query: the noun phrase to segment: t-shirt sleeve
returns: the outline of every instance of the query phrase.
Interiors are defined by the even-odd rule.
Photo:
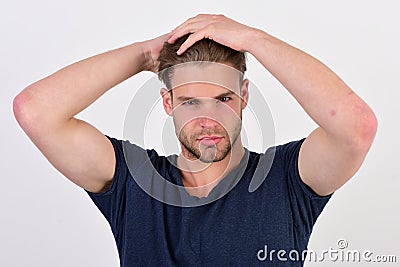
[[[308,186],[301,179],[298,168],[298,162],[299,152],[305,138],[278,146],[277,147],[277,152],[280,156],[285,170],[288,187],[289,197],[293,215],[296,226],[304,225],[306,237],[307,239],[311,233],[312,228],[323,209],[333,194],[325,196],[320,196],[316,193]]]
[[[95,204],[110,224],[113,234],[116,235],[123,221],[124,212],[125,208],[127,179],[129,179],[129,169],[125,161],[123,146],[124,141],[113,138],[106,135],[106,136],[111,142],[113,146],[115,154],[116,160],[114,175],[111,184],[107,190],[101,193],[95,193],[86,191]],[[140,147],[134,146],[138,149]]]

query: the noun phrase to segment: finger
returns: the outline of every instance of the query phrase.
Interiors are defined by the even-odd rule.
[[[171,31],[171,35],[172,35],[178,31],[182,28],[186,26],[188,24],[192,22],[195,18],[196,17],[191,17],[193,18],[190,18],[185,21],[177,26]]]
[[[188,33],[191,33],[195,31],[195,27],[194,27],[193,23],[185,23],[185,25],[180,26],[174,30],[173,31],[170,38],[169,37],[168,43],[172,44],[173,43],[179,38],[183,36]]]
[[[163,34],[157,37],[160,38],[162,40],[167,41],[169,39],[170,35],[170,33],[167,33]]]
[[[204,29],[199,31],[198,31],[190,35],[187,39],[180,47],[177,52],[178,55],[180,55],[185,52],[185,51],[195,43],[200,40],[206,38],[212,39],[213,38],[209,35],[206,35],[206,30]]]
[[[193,33],[198,30],[207,26],[208,25],[220,20],[222,15],[203,14],[199,14],[187,20],[183,23],[178,26],[172,31],[170,39],[167,41],[171,44],[174,43],[177,39],[189,33]]]
[[[203,14],[199,14],[194,17],[192,17],[188,19],[187,20],[176,27],[174,28],[173,32],[177,31],[181,28],[186,26],[188,24],[196,22],[202,20],[207,20],[207,15]]]
[[[193,33],[207,26],[210,22],[211,21],[203,20],[193,20],[190,22],[188,22],[182,25],[175,29],[172,33],[172,35],[168,41],[171,44],[181,37],[189,33]]]

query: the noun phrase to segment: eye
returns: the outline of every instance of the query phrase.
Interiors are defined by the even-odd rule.
[[[190,99],[190,100],[185,101],[181,104],[184,105],[194,105],[198,104],[198,100],[194,99]]]
[[[219,100],[217,101],[222,102],[227,102],[233,99],[230,97],[222,97],[217,99]]]

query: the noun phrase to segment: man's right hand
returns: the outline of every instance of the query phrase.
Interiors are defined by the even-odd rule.
[[[149,71],[153,71],[151,72],[157,73],[158,71],[159,62],[157,60],[163,47],[165,41],[166,43],[170,36],[170,34],[165,34],[160,36],[153,39],[142,42],[141,43],[143,51],[144,56],[146,61],[145,68],[144,70]]]
[[[144,70],[157,72],[158,68],[157,59],[164,43],[168,38],[168,33],[154,39],[136,43],[85,59],[66,67],[47,77],[25,88],[20,94],[15,97],[13,105],[15,117],[20,125],[32,141],[55,168],[77,185],[91,192],[103,192],[113,179],[116,161],[114,149],[109,139],[95,127],[84,121],[75,118],[75,116],[95,101],[112,87],[134,75]]]

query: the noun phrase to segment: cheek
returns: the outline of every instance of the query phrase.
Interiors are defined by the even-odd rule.
[[[190,134],[195,128],[195,120],[193,120],[187,119],[187,116],[180,116],[176,114],[174,114],[173,118],[175,129],[176,135],[178,136],[183,134],[186,135]]]
[[[178,105],[173,107],[173,111],[172,114],[174,118],[174,121],[179,125],[183,125],[188,123],[193,120],[197,117],[199,116],[199,108],[196,106],[182,105]]]
[[[182,130],[182,128],[186,129],[190,128],[191,121],[193,120],[192,116],[189,116],[189,114],[182,112],[177,112],[175,111],[173,115],[173,119],[174,121],[175,127],[178,132]]]
[[[224,105],[219,108],[216,113],[216,119],[222,123],[223,124],[231,125],[235,123],[237,123],[241,121],[241,110],[239,105],[235,103],[228,105]]]
[[[241,99],[237,99],[234,103],[230,104],[229,106],[232,112],[233,112],[239,116],[240,116],[241,112],[243,108],[243,103]]]

